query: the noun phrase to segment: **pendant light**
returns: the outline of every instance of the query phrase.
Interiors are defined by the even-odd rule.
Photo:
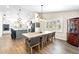
[[[18,20],[21,21],[22,20],[21,17],[21,9],[19,9],[19,11],[17,15],[18,15]]]
[[[21,13],[21,9],[19,9],[17,14],[18,18],[16,22],[15,20],[15,25],[17,28],[21,28],[22,26],[22,22]]]
[[[41,19],[43,19],[43,5],[41,5]]]
[[[43,5],[41,5],[41,9],[40,18],[40,22],[45,21],[46,21],[43,16]]]

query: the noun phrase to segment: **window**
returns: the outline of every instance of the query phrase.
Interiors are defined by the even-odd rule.
[[[55,19],[57,20],[50,20],[46,21],[46,30],[51,31],[61,32],[63,28],[63,21],[61,20]]]

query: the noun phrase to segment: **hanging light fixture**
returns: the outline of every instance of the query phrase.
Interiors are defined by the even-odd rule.
[[[8,16],[9,11],[8,11],[10,7],[11,6],[7,5],[5,6],[6,10],[5,8],[5,13],[3,15],[3,20],[6,20],[7,14]]]
[[[44,17],[43,16],[43,5],[41,5],[41,10],[40,17],[40,21],[45,21]]]
[[[15,27],[17,28],[21,28],[22,26],[22,22],[21,13],[21,9],[19,9],[17,14],[18,16],[17,20],[15,22]]]
[[[41,5],[41,19],[43,19],[43,5]]]
[[[21,21],[22,20],[21,17],[21,9],[19,9],[19,11],[17,15],[18,15],[18,20]]]

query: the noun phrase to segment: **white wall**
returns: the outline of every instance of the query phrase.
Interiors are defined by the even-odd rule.
[[[79,17],[79,11],[78,10],[76,11],[69,11],[57,12],[53,12],[45,13],[44,12],[43,17],[47,20],[53,19],[51,20],[55,19],[53,20],[58,19],[63,19],[63,25],[62,23],[63,27],[62,32],[56,32],[56,38],[64,40],[67,40],[67,33],[66,35],[67,31],[67,20],[71,18],[78,17]],[[44,25],[43,23],[42,27]],[[44,28],[43,32],[45,30]]]
[[[2,35],[2,18],[0,13],[0,38]]]

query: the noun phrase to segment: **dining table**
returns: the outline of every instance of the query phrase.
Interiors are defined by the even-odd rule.
[[[54,33],[51,31],[45,31],[43,32],[35,32],[23,33],[22,35],[29,39],[30,41],[30,38],[40,36],[51,33]]]
[[[31,40],[34,42],[33,40],[35,40],[31,38],[42,37],[44,35],[49,34],[54,32],[50,31],[45,31],[43,32],[33,32],[25,33],[21,34],[28,40],[25,40],[25,42],[28,41],[31,43],[30,44],[33,42],[30,42]],[[36,38],[36,40],[37,40],[37,39]]]

